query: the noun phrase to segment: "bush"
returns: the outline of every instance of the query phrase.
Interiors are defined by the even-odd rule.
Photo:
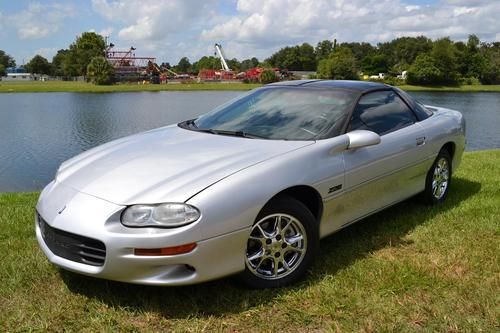
[[[404,84],[404,80],[396,77],[390,76],[386,76],[382,81],[383,83],[394,86],[400,85]]]
[[[260,75],[260,82],[266,84],[276,82],[279,80],[274,70],[270,69],[265,69]]]
[[[479,79],[475,77],[460,77],[458,80],[459,85],[480,85],[481,83]]]

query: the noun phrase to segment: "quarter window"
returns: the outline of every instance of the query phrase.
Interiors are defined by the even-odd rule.
[[[349,130],[369,130],[381,135],[387,134],[415,123],[416,119],[413,113],[399,96],[393,91],[378,91],[364,95],[359,101],[353,113],[350,125]]]

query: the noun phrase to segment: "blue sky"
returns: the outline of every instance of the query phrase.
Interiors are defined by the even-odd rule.
[[[456,40],[465,40],[469,34],[475,33],[484,41],[498,41],[500,37],[500,1],[496,0],[204,0],[45,0],[32,1],[28,0],[0,0],[0,48],[15,58],[18,65],[28,61],[36,54],[41,54],[50,60],[58,49],[65,48],[83,31],[93,31],[108,36],[117,47],[127,48],[134,45],[137,55],[156,57],[158,62],[167,61],[175,64],[183,55],[194,61],[205,55],[213,55],[213,43],[222,43],[227,57],[243,59],[255,56],[262,60],[283,46],[306,42],[313,45],[322,40],[335,38],[339,41],[366,41],[374,44],[402,36],[415,36],[423,34],[432,38],[448,36]]]

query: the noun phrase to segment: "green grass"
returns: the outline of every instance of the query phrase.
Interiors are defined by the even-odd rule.
[[[0,81],[0,93],[17,92],[89,92],[96,93],[119,92],[154,91],[207,91],[250,90],[262,86],[259,84],[246,84],[238,82],[230,83],[190,83],[182,84],[178,83],[174,84],[119,84],[103,86],[95,85],[91,83],[71,81],[52,81],[42,82],[38,81],[22,82],[10,82]]]
[[[160,331],[268,331],[415,332],[498,332],[500,320],[500,275],[499,260],[500,238],[500,150],[465,153],[460,169],[454,176],[450,194],[445,203],[437,207],[427,207],[412,199],[373,216],[321,241],[321,253],[305,280],[297,285],[282,289],[259,291],[243,289],[230,278],[200,285],[181,287],[152,287],[124,284],[85,277],[60,270],[49,264],[37,245],[34,235],[33,215],[38,194],[0,194],[0,278],[0,325],[3,331]]]
[[[13,92],[112,92],[156,91],[203,91],[236,90],[248,90],[262,86],[259,84],[246,84],[238,82],[226,83],[201,83],[179,84],[144,84],[120,84],[105,86],[98,86],[90,83],[69,81],[52,81],[42,82],[38,81],[22,82],[12,82],[0,81],[0,93]],[[400,88],[410,91],[447,91],[470,92],[500,92],[500,85],[466,85],[458,87],[447,87],[443,86],[435,87],[429,87],[404,85]]]

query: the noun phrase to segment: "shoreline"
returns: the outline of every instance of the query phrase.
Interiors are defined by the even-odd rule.
[[[148,92],[171,91],[245,91],[260,87],[263,84],[253,83],[250,84],[238,82],[220,83],[187,83],[151,84],[121,84],[102,86],[98,86],[90,83],[73,81],[50,81],[42,82],[38,81],[22,82],[10,82],[0,81],[0,93],[27,93],[50,92],[71,92],[94,93],[131,92]],[[500,85],[466,85],[458,87],[438,86],[434,87],[406,85],[401,85],[396,87],[413,92],[462,92],[466,93],[481,92],[500,92]]]

